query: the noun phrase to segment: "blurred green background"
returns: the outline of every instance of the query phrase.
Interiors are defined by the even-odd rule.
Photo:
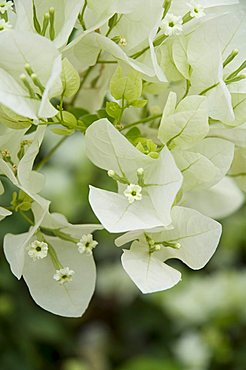
[[[98,268],[98,279],[96,293],[85,315],[79,319],[67,319],[50,314],[44,311],[33,302],[23,281],[18,281],[11,273],[1,248],[0,269],[0,370],[180,370],[246,370],[246,206],[235,214],[223,221],[223,236],[217,253],[205,269],[195,272],[178,262],[172,260],[171,264],[177,266],[183,274],[183,281],[176,287],[166,292],[150,295],[142,295],[124,272],[120,263],[121,251],[114,246],[113,237],[104,231],[96,234],[96,238],[101,244],[95,251],[95,257]],[[67,140],[43,169],[47,177],[46,184],[43,195],[52,201],[52,210],[65,214],[71,222],[78,223],[97,222],[88,204],[88,184],[107,188],[111,188],[111,181],[104,172],[97,169],[85,158],[82,135],[74,135]],[[1,242],[6,232],[18,233],[26,231],[28,226],[17,214],[1,222],[0,227]],[[59,138],[51,134],[43,145],[41,157],[52,147]]]

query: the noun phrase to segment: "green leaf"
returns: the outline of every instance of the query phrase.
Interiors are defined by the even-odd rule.
[[[118,14],[116,13],[109,19],[108,24],[109,28],[111,29],[117,24],[118,20]]]
[[[81,120],[86,127],[89,127],[94,121],[98,120],[98,116],[95,114],[86,114],[88,115],[83,115],[85,116],[81,117]]]
[[[118,66],[111,80],[110,85],[110,91],[113,97],[118,100],[123,98],[126,99],[129,104],[134,101],[139,99],[141,97],[142,91],[142,80],[139,72],[132,70],[125,76],[123,75],[123,71],[121,66]]]
[[[32,124],[31,120],[20,115],[12,111],[8,108],[2,105],[0,108],[0,122],[10,128],[15,129],[23,129],[28,127]]]
[[[131,105],[137,108],[143,108],[148,102],[148,100],[135,100],[131,102]]]
[[[62,114],[63,121],[62,124],[63,125],[71,129],[73,129],[77,127],[77,120],[75,116],[71,113],[67,111],[63,111]]]
[[[76,107],[69,107],[68,111],[74,115],[77,119],[79,119],[83,116],[89,114],[89,111],[85,109]]]
[[[106,105],[106,111],[109,116],[116,119],[117,120],[119,119],[121,112],[121,108],[118,103],[114,102],[107,102]]]
[[[73,129],[57,128],[52,128],[51,131],[58,135],[67,136],[68,136],[74,133],[75,130]]]
[[[62,70],[61,77],[63,88],[63,96],[67,97],[71,97],[76,94],[76,93],[79,89],[80,85],[80,77],[77,71],[73,66],[68,60],[66,57],[62,62]]]
[[[140,131],[137,127],[134,127],[130,129],[125,136],[126,136],[127,139],[134,144],[135,144],[136,140],[141,136],[141,132]]]

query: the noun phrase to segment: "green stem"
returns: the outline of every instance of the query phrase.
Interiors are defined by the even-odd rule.
[[[62,138],[62,139],[58,141],[58,142],[47,154],[37,165],[35,168],[36,171],[39,170],[47,163],[54,153],[63,143],[68,137],[69,136],[65,136],[63,137]]]
[[[74,238],[70,235],[62,232],[63,231],[55,230],[50,230],[54,235],[65,241],[67,241],[77,244],[80,240],[81,239]]]
[[[127,125],[120,129],[120,131],[122,131],[126,129],[130,128],[143,123],[149,122],[151,121],[162,117],[162,114],[157,114],[159,115],[153,115],[140,120]]]
[[[205,95],[206,93],[219,85],[219,82],[218,82],[202,91],[199,95]]]
[[[21,211],[19,212],[20,214],[30,225],[34,226],[34,222],[24,213]]]
[[[116,64],[119,62],[115,61],[110,61],[100,60],[96,63],[101,64]]]
[[[44,240],[48,245],[48,252],[51,258],[53,264],[56,269],[58,270],[63,268],[63,266],[60,262],[59,260],[56,252],[52,245],[50,243],[49,244],[45,238]]]
[[[118,119],[118,120],[115,121],[114,124],[116,127],[119,123],[120,124],[121,121],[124,113],[124,111],[126,108],[125,103],[125,99],[123,95],[122,100],[122,105],[120,115]]]
[[[81,13],[80,13],[78,18],[81,25],[84,31],[86,30],[86,26],[84,20],[84,15],[87,5],[87,0],[85,0]]]

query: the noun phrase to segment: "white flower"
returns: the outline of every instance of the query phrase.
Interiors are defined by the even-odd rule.
[[[13,3],[10,1],[2,1],[4,2],[0,2],[0,13],[3,14],[6,12],[7,12],[13,9]]]
[[[142,153],[137,149],[106,119],[102,119],[95,122],[87,129],[85,137],[86,141],[86,153],[88,157],[95,165],[106,170],[110,170],[109,175],[118,183],[118,193],[111,192],[90,186],[89,200],[94,212],[104,227],[111,232],[121,232],[140,229],[147,229],[159,226],[168,226],[172,222],[170,213],[174,201],[182,183],[183,178],[175,163],[174,160],[166,145],[161,152],[158,159],[154,159]],[[136,190],[136,194],[131,193]],[[141,194],[142,187],[144,192]]]
[[[41,242],[37,240],[36,240],[30,244],[27,248],[28,252],[28,254],[33,260],[34,261],[47,257],[48,253],[48,244],[44,242]]]
[[[179,271],[165,263],[168,259],[179,259],[192,269],[196,270],[204,267],[215,252],[218,245],[222,229],[220,224],[212,219],[207,217],[192,209],[174,206],[172,210],[173,229],[161,228],[157,228],[146,231],[142,230],[130,232],[116,239],[115,243],[119,247],[133,240],[130,250],[124,250],[122,257],[122,261],[123,267],[133,281],[143,293],[149,293],[169,289],[178,283],[181,279],[181,274]]]
[[[126,38],[122,37],[121,38],[120,36],[119,45],[123,47],[127,46],[127,42]]]
[[[93,235],[91,234],[84,234],[80,240],[77,244],[78,248],[78,250],[81,254],[85,253],[90,255],[92,254],[92,250],[98,245],[98,242],[94,240],[93,239]]]
[[[8,21],[7,23],[4,19],[0,19],[0,31],[5,31],[3,30],[11,29],[12,27],[12,26]],[[0,14],[1,12],[1,7],[0,9]]]
[[[33,119],[52,117],[57,114],[57,109],[51,104],[50,99],[60,94],[62,90],[62,86],[60,78],[62,67],[61,56],[59,52],[51,42],[40,35],[21,31],[16,29],[11,29],[6,32],[0,32],[0,41],[1,47],[0,62],[1,66],[0,73],[1,84],[0,89],[0,104],[5,106],[21,116]],[[10,27],[0,19],[0,30]]]
[[[166,15],[160,26],[161,29],[166,36],[179,35],[183,30],[183,25],[182,27],[183,21],[181,16],[176,16],[170,13]]]
[[[205,16],[206,14],[204,10],[204,6],[201,4],[197,3],[197,1],[196,0],[192,0],[187,4],[190,10],[190,16],[194,18],[200,18]]]
[[[54,280],[58,281],[61,285],[65,283],[73,281],[72,280],[72,276],[73,276],[75,272],[74,271],[69,269],[69,267],[65,267],[58,270],[56,270],[56,272],[53,277],[54,279]]]
[[[129,184],[124,192],[124,195],[128,198],[128,202],[131,204],[133,203],[137,200],[142,200],[142,196],[141,191],[142,193],[142,187],[138,185],[132,184]]]

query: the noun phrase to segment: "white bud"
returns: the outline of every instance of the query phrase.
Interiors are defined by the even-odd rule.
[[[144,173],[144,169],[142,168],[138,168],[137,170],[137,174],[140,176],[142,176]]]
[[[115,175],[115,171],[111,170],[110,169],[107,173],[109,177],[114,177]]]

